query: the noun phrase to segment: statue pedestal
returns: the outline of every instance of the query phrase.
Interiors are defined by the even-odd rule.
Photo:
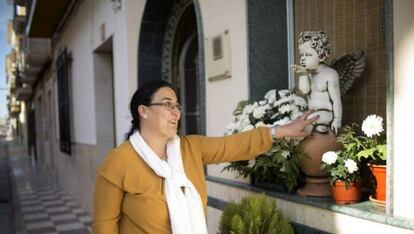
[[[341,148],[341,144],[337,142],[337,140],[333,132],[330,131],[326,134],[322,134],[317,132],[313,132],[313,134],[301,142],[300,146],[300,151],[304,154],[301,158],[299,163],[301,171],[305,174],[305,186],[299,189],[298,191],[298,195],[305,196],[324,197],[331,196],[331,193],[328,174],[322,171],[321,170],[321,161],[323,153],[330,151],[336,151]]]
[[[305,196],[320,197],[327,197],[331,196],[331,189],[328,176],[316,177],[306,176],[305,179],[305,186],[301,188],[297,191],[299,195],[305,197]]]

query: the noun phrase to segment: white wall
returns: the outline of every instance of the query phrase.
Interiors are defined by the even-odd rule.
[[[140,22],[145,4],[145,1],[122,1],[121,9],[115,12],[110,1],[94,0],[85,0],[80,4],[78,8],[71,17],[70,21],[64,31],[61,35],[56,48],[67,46],[71,52],[73,60],[71,72],[73,72],[71,77],[72,91],[70,94],[72,99],[73,139],[74,142],[96,145],[96,118],[94,110],[93,85],[93,51],[102,44],[107,37],[113,36],[114,90],[116,133],[117,145],[121,144],[124,140],[124,134],[129,130],[130,124],[129,104],[130,98],[137,87],[137,61],[138,41]],[[105,24],[105,38],[101,38],[101,26]]]
[[[138,63],[137,59],[138,47],[138,42],[140,26],[145,4],[144,0],[128,0],[126,1],[122,1],[122,9],[120,13],[122,14],[118,22],[116,35],[114,39],[114,63],[115,101],[116,133],[117,145],[121,144],[124,140],[125,133],[127,133],[130,127],[130,122],[129,103],[130,99],[137,88],[137,71]]]
[[[121,144],[124,140],[124,136],[130,127],[129,101],[137,87],[137,61],[138,43],[140,24],[145,5],[145,0],[122,1],[121,9],[115,13],[109,1],[94,0],[95,6],[96,4],[94,21],[95,25],[94,30],[94,48],[98,47],[102,42],[100,32],[100,25],[105,24],[107,38],[113,34],[113,44],[114,50],[113,54],[114,72],[115,113],[116,135],[116,139],[117,145]]]
[[[230,123],[233,119],[232,113],[239,101],[248,99],[248,81],[247,26],[246,1],[234,0],[220,1],[222,0],[200,0],[201,11],[203,24],[204,37],[212,37],[227,30],[230,32],[231,43],[231,69],[232,77],[228,79],[211,82],[206,78],[206,104],[207,136],[222,136],[228,123]],[[227,172],[220,172],[224,164],[219,165],[212,165],[208,166],[208,174],[211,175],[234,179],[235,174]]]
[[[412,144],[412,135],[414,131],[413,119],[414,113],[414,93],[412,90],[414,86],[414,81],[413,77],[414,71],[414,14],[411,13],[414,11],[414,1],[410,0],[395,0],[393,4],[394,12],[394,85],[394,133],[394,174],[393,178],[394,186],[394,214],[398,216],[408,217],[414,219],[414,211],[413,213],[414,201],[411,196],[414,192],[412,177],[412,167],[414,164],[414,156]]]
[[[80,4],[79,8],[75,11],[63,32],[59,37],[54,51],[55,59],[59,54],[59,48],[67,47],[70,53],[72,58],[69,81],[70,89],[69,97],[72,101],[71,109],[72,139],[73,142],[95,145],[96,143],[95,114],[93,92],[94,88],[93,83],[93,68],[91,35],[93,34],[92,21],[90,17],[92,10],[92,6],[91,1],[85,1]]]
[[[115,124],[117,144],[122,143],[130,124],[128,106],[129,100],[137,86],[137,64],[138,32],[142,13],[145,5],[145,1],[122,1],[122,7],[117,12],[113,10],[111,0],[84,0],[78,5],[69,18],[61,34],[55,38],[54,59],[51,73],[56,74],[55,63],[60,48],[67,47],[71,54],[72,59],[69,82],[71,87],[69,95],[72,102],[71,108],[72,140],[75,144],[72,147],[72,153],[70,157],[60,152],[58,138],[54,143],[54,152],[55,166],[59,182],[65,190],[71,191],[75,199],[79,201],[87,211],[91,211],[92,205],[92,196],[97,164],[104,155],[98,155],[96,131],[95,89],[93,56],[95,50],[108,38],[112,36],[113,40],[113,61]],[[105,27],[105,36],[101,39],[101,27],[104,23]]]
[[[206,97],[207,103],[206,107],[207,121],[207,135],[213,136],[220,136],[224,133],[226,125],[233,119],[232,114],[236,106],[239,101],[248,98],[247,43],[247,25],[246,6],[245,1],[233,0],[224,1],[218,0],[200,0],[200,4],[202,12],[204,36],[209,37],[215,36],[220,33],[226,30],[230,30],[231,44],[231,56],[232,78],[219,81],[210,82],[206,78]]]

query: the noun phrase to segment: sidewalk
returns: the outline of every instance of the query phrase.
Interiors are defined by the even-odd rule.
[[[30,158],[20,147],[13,143],[8,143],[9,168],[12,188],[14,217],[16,233],[21,234],[27,233],[30,234],[50,233],[69,234],[83,234],[91,232],[91,218],[70,196],[68,192],[62,190],[59,186],[52,171],[48,171],[36,166],[30,159]]]

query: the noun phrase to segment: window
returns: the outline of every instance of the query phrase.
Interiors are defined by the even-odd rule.
[[[70,155],[71,153],[71,136],[70,129],[71,131],[70,116],[70,112],[69,89],[68,81],[69,75],[69,59],[66,47],[60,53],[57,60],[56,65],[57,69],[58,91],[58,98],[59,120],[60,146],[60,150]]]

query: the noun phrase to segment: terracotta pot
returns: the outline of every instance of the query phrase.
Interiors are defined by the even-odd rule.
[[[304,196],[327,197],[331,196],[331,192],[329,182],[328,173],[321,170],[321,159],[324,152],[331,151],[335,151],[341,148],[340,142],[339,144],[334,134],[330,130],[328,134],[323,134],[316,132],[306,138],[301,142],[299,150],[305,155],[301,157],[299,164],[301,170],[305,175],[305,186],[298,190],[299,195]]]
[[[380,165],[370,164],[369,167],[376,180],[376,191],[375,189],[376,194],[373,197],[377,200],[381,201],[385,201],[386,199],[386,165]]]
[[[306,175],[315,177],[322,176],[327,176],[329,173],[321,171],[321,162],[322,156],[325,152],[330,151],[336,151],[341,149],[341,144],[337,142],[337,138],[331,130],[326,134],[322,134],[317,132],[313,132],[311,136],[309,136],[302,141],[300,145],[300,151],[307,156],[302,156],[299,163],[301,171],[305,173]]]
[[[345,182],[340,180],[336,180],[332,186],[331,185],[332,196],[335,203],[340,204],[351,204],[359,202],[361,198],[360,186],[359,182],[351,182],[349,183],[349,187],[347,189]]]

